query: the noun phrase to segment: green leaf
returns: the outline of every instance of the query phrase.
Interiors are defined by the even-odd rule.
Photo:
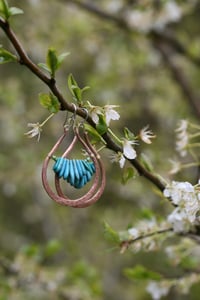
[[[135,172],[133,168],[131,167],[129,167],[125,169],[124,170],[122,177],[122,184],[126,185],[125,184],[129,181],[127,180],[134,178],[135,174]]]
[[[41,93],[40,95],[39,93],[39,100],[41,105],[47,109],[52,113],[56,113],[58,112],[60,108],[60,104],[57,98],[57,97],[50,93],[51,94],[45,94]]]
[[[78,85],[72,74],[71,73],[68,77],[68,86],[71,93],[75,98],[77,102],[80,102],[81,100],[81,90]]]
[[[55,73],[58,68],[58,59],[56,51],[54,48],[49,48],[48,51],[46,59],[46,63],[48,67],[51,71],[51,75],[53,79],[55,77]]]
[[[20,9],[16,7],[9,7],[9,6],[6,0],[0,0],[0,13],[4,16],[6,20],[8,20],[10,16],[21,14],[23,14],[23,10]]]
[[[44,63],[38,63],[38,66],[44,70],[51,74],[51,71],[49,67]]]
[[[58,62],[57,67],[59,68],[64,60],[66,56],[67,56],[71,53],[68,52],[67,52],[60,54],[57,58]]]
[[[134,140],[135,136],[126,126],[124,129],[124,134],[126,139],[129,140]]]
[[[68,87],[74,99],[78,104],[80,107],[84,107],[84,102],[82,100],[82,96],[83,92],[84,92],[90,88],[89,86],[85,86],[85,87],[81,89],[78,85],[72,74],[71,73],[68,77]]]
[[[103,115],[99,115],[99,121],[97,125],[96,124],[96,129],[100,135],[102,135],[106,133],[108,129],[108,127],[105,121],[105,119]]]
[[[116,244],[119,244],[120,243],[120,239],[119,234],[115,231],[113,229],[107,222],[104,222],[104,234],[106,238],[107,239],[112,242]]]
[[[155,211],[154,213],[151,209],[147,208],[142,208],[139,214],[139,215],[141,219],[152,220],[154,217],[155,219]]]
[[[97,131],[97,130],[90,125],[86,123],[84,123],[84,129],[91,134],[91,135],[94,139],[96,141],[100,141],[104,143],[105,144],[106,144],[104,140],[101,136]]]
[[[0,14],[1,12],[7,21],[10,16],[9,7],[9,6],[6,0],[0,0]]]
[[[10,7],[9,12],[11,17],[12,14],[12,16],[15,15],[23,14],[24,13],[22,9],[15,7]]]
[[[124,270],[124,274],[130,279],[139,280],[160,280],[162,278],[161,274],[158,273],[147,269],[144,267],[140,265],[135,266],[137,267],[131,268],[127,268]]]
[[[0,48],[0,64],[11,62],[15,62],[17,61],[17,57],[8,51],[3,48]]]
[[[25,254],[26,256],[31,257],[35,257],[40,255],[40,249],[38,245],[36,244],[30,244],[32,245],[27,245],[22,247],[21,252]]]
[[[45,257],[50,257],[54,255],[60,251],[61,249],[61,244],[58,240],[54,239],[50,240],[47,244],[44,249],[44,253],[43,253]]]

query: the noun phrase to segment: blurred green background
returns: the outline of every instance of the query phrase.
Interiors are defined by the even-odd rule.
[[[155,212],[157,216],[165,216],[170,208],[161,199],[154,186],[145,179],[137,175],[125,185],[122,184],[123,171],[117,165],[110,162],[111,151],[107,150],[102,151],[107,177],[106,189],[100,200],[93,206],[83,209],[75,209],[59,206],[52,201],[43,190],[40,173],[43,159],[62,132],[62,125],[65,119],[65,112],[60,112],[45,126],[39,143],[34,139],[27,139],[23,134],[28,130],[27,123],[42,122],[49,113],[39,105],[38,94],[42,92],[48,92],[48,88],[24,67],[16,64],[0,65],[0,138],[1,142],[0,161],[0,248],[3,266],[6,257],[23,270],[21,281],[16,283],[12,271],[7,276],[1,271],[0,299],[54,299],[87,300],[92,299],[125,300],[150,299],[143,286],[132,282],[124,276],[123,269],[142,262],[172,275],[174,271],[165,263],[163,254],[159,252],[134,254],[129,251],[122,255],[105,240],[103,230],[104,220],[117,230],[121,230],[141,218],[144,209],[149,209]],[[137,134],[141,128],[149,124],[151,129],[157,136],[152,145],[139,145],[138,152],[147,155],[154,167],[156,172],[166,178],[171,178],[168,173],[170,169],[169,158],[176,158],[174,130],[179,119],[188,118],[196,123],[197,119],[188,102],[154,44],[149,30],[143,31],[135,29],[129,32],[104,19],[99,18],[75,5],[70,1],[32,0],[10,1],[9,5],[18,6],[24,10],[24,14],[12,18],[11,25],[30,57],[37,63],[45,61],[47,49],[52,46],[57,49],[58,53],[70,52],[57,76],[57,84],[70,103],[71,97],[67,87],[67,76],[72,73],[81,87],[89,85],[91,89],[84,96],[94,105],[119,104],[120,121],[110,123],[115,134],[122,136],[124,126]],[[199,29],[199,1],[193,1],[188,5],[187,1],[97,1],[90,1],[103,10],[118,17],[137,8],[142,12],[154,10],[156,20],[159,11],[166,2],[174,2],[181,11],[181,18],[177,22],[168,24],[163,28],[170,31],[174,37],[181,41],[192,55],[199,57],[200,46]],[[173,59],[186,75],[193,92],[197,95],[199,88],[199,69],[183,56],[172,52]],[[177,180],[184,178],[193,182],[197,175],[195,168],[173,177]],[[171,294],[168,299],[199,299],[197,295],[199,291],[194,290],[190,298]],[[14,50],[1,30],[0,43],[7,49]],[[32,281],[29,277],[36,268],[39,277]],[[58,292],[55,286],[61,283],[62,289]],[[41,285],[43,281],[50,286]]]

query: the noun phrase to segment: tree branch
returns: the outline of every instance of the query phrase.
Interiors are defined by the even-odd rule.
[[[188,79],[185,76],[182,69],[174,62],[172,55],[172,50],[169,46],[164,43],[160,42],[155,42],[155,46],[159,51],[162,55],[164,63],[166,64],[172,75],[175,81],[176,81],[187,101],[192,110],[193,114],[198,118],[200,118],[200,98],[194,93],[192,88],[189,83]]]
[[[0,26],[3,30],[13,46],[17,53],[19,57],[19,64],[24,65],[41,80],[48,86],[51,91],[57,98],[61,105],[61,110],[67,110],[73,113],[75,109],[73,104],[68,103],[58,89],[56,85],[56,80],[47,76],[39,68],[28,56],[25,51],[12,29],[10,28],[9,23],[0,17]],[[166,185],[155,175],[147,170],[143,166],[138,160],[134,159],[129,161],[135,168],[138,172],[138,173],[146,178],[155,185],[159,190],[163,191]],[[107,144],[107,148],[115,152],[123,152],[122,148],[117,145],[111,138],[109,134],[105,133],[103,137]],[[81,108],[77,107],[76,114],[83,118],[87,118],[87,122],[93,127],[95,128],[95,124],[91,118],[91,117],[87,116],[87,112]]]
[[[167,58],[166,66],[170,69],[176,82],[180,87],[188,103],[192,108],[194,114],[199,120],[200,116],[200,107],[199,103],[200,99],[194,94],[186,78],[178,68],[171,60],[169,61],[170,56],[165,57],[167,54],[165,50],[160,47],[161,43],[165,43],[165,44],[170,46],[175,52],[185,57],[196,66],[200,66],[200,59],[195,57],[189,53],[185,47],[183,46],[181,42],[166,30],[162,31],[161,33],[152,29],[147,35],[151,40],[156,47],[158,43],[157,48],[161,54],[165,62],[165,58]],[[93,14],[100,19],[104,19],[115,24],[121,29],[129,33],[136,31],[130,27],[125,18],[121,18],[119,17],[104,11],[93,4],[89,1],[71,0],[62,0],[62,1],[75,5],[88,12]]]
[[[140,240],[154,236],[160,234],[171,232],[173,231],[173,228],[172,227],[168,227],[170,228],[159,229],[155,231],[149,232],[141,235],[135,238],[124,241],[122,241],[122,243],[120,245],[121,250],[120,253],[124,253],[124,251],[126,251],[130,246],[132,244],[138,241],[139,240]]]

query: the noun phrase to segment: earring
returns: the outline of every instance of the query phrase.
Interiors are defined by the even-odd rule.
[[[101,196],[104,190],[106,182],[105,171],[104,167],[99,155],[95,149],[90,142],[88,135],[84,130],[81,135],[80,130],[83,127],[81,123],[79,126],[72,126],[74,135],[73,139],[71,143],[64,152],[61,157],[57,157],[54,155],[56,151],[59,147],[67,135],[71,126],[68,123],[68,126],[64,126],[64,132],[62,136],[61,136],[48,154],[43,164],[42,171],[42,180],[44,188],[49,196],[58,203],[62,205],[74,207],[81,208],[89,206],[97,201]],[[76,189],[80,189],[84,186],[91,180],[93,180],[93,182],[87,193],[77,199],[71,199],[66,195],[62,191],[60,182],[62,179],[67,182]],[[68,156],[72,151],[74,147],[77,142],[79,142],[83,146],[87,153],[90,159],[69,159]],[[53,168],[55,175],[55,188],[56,192],[53,191],[48,182],[47,175],[48,166],[51,159],[55,160]],[[75,118],[75,113],[73,116],[73,123]],[[75,111],[76,114],[76,108]]]

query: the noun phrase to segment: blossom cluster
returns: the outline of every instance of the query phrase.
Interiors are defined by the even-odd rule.
[[[180,293],[184,295],[188,294],[191,287],[200,280],[200,275],[196,273],[192,273],[188,275],[187,276],[176,279],[165,279],[157,281],[151,280],[147,286],[146,290],[151,296],[153,300],[158,300],[167,295],[174,286],[179,292]]]
[[[180,182],[172,181],[165,189],[163,193],[165,197],[170,198],[172,202],[176,207],[168,217],[168,222],[172,225],[175,232],[186,232],[190,230],[193,226],[200,223],[200,218],[199,220],[198,214],[200,210],[200,194],[199,185],[195,186],[188,182]]]

